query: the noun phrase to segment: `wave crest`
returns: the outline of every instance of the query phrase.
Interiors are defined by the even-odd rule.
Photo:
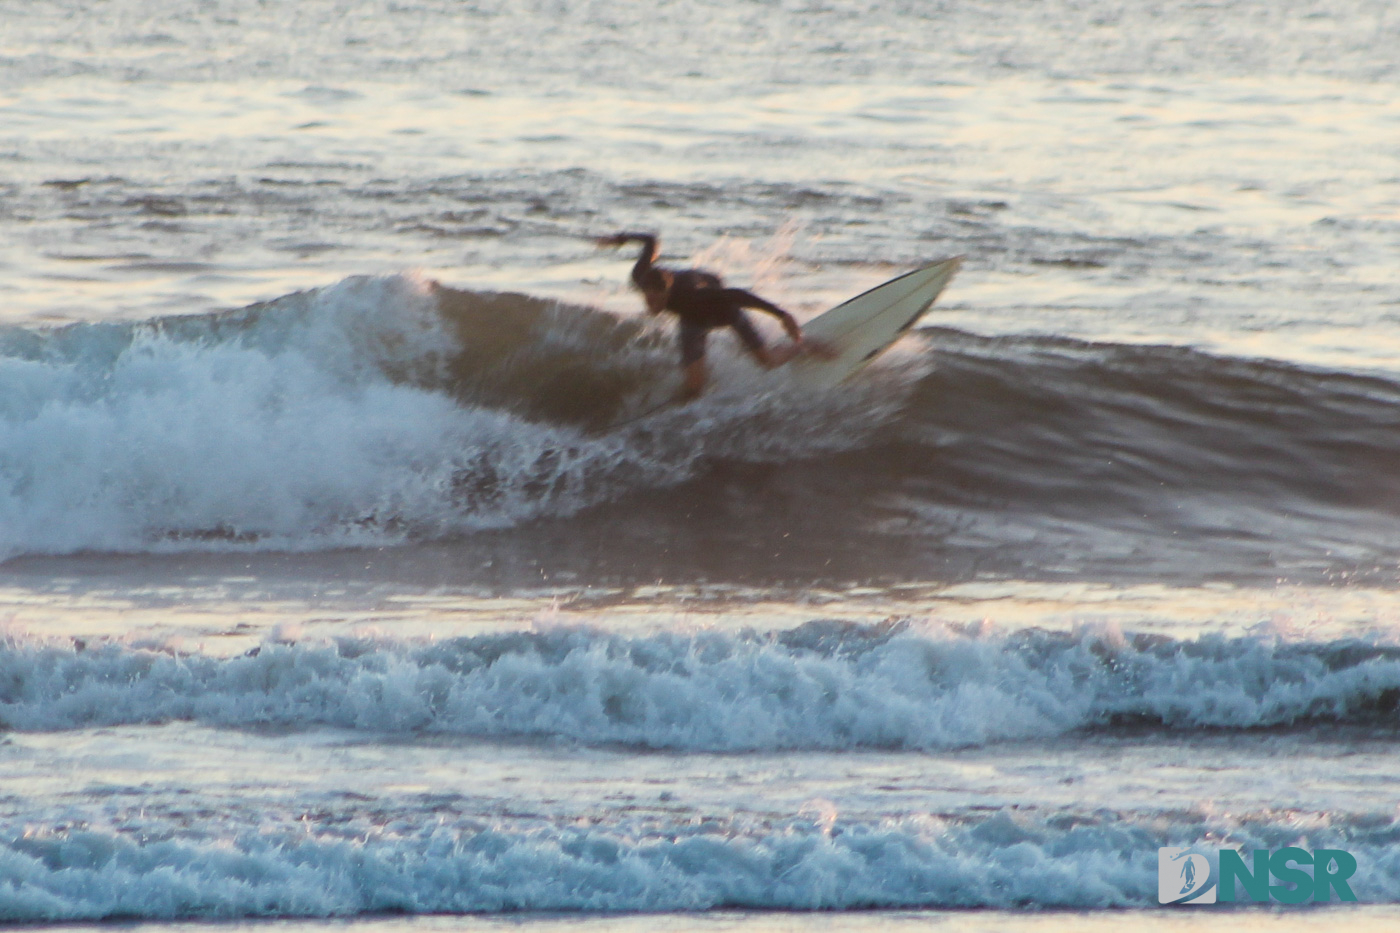
[[[1051,737],[1082,729],[1148,726],[1173,730],[1277,728],[1320,722],[1394,726],[1400,701],[1400,649],[1349,641],[1293,644],[1260,637],[1203,637],[1195,641],[1025,631],[988,638],[900,622],[877,626],[816,620],[789,632],[727,634],[711,631],[624,637],[582,628],[476,636],[432,644],[347,638],[325,643],[269,643],[235,659],[143,649],[108,641],[84,645],[11,639],[0,654],[0,714],[11,728],[33,731],[186,719],[217,726],[337,727],[375,732],[428,732],[485,737],[550,736],[590,744],[614,743],[696,751],[883,748],[932,749]]]

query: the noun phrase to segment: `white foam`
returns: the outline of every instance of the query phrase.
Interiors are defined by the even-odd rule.
[[[32,731],[181,719],[226,726],[339,727],[376,732],[418,731],[477,736],[554,736],[586,743],[619,743],[688,750],[846,749],[868,747],[934,749],[1058,735],[1123,719],[1177,729],[1270,727],[1311,719],[1366,720],[1400,689],[1400,659],[1381,651],[1324,645],[1288,645],[1252,638],[1135,646],[1096,638],[1038,633],[976,637],[913,629],[898,632],[811,624],[781,635],[736,635],[711,631],[621,637],[579,628],[473,637],[430,645],[391,640],[266,643],[251,655],[226,658],[100,640],[83,646],[11,635],[0,657],[0,718],[12,728]]]
[[[454,344],[427,286],[411,278],[352,279],[242,313],[234,319],[196,318],[139,327],[79,325],[48,334],[10,333],[10,344],[25,348],[0,355],[0,556],[84,550],[291,549],[394,543],[405,539],[509,525],[541,515],[564,515],[635,488],[680,482],[707,456],[778,458],[853,445],[883,414],[860,409],[861,398],[847,398],[844,410],[822,410],[820,400],[785,397],[777,381],[758,391],[752,366],[717,351],[718,365],[734,369],[732,387],[694,405],[605,436],[591,436],[569,427],[528,422],[503,412],[462,404],[439,387]],[[585,336],[560,330],[547,338],[578,341]]]
[[[253,821],[213,820],[193,829],[160,815],[113,820],[98,811],[76,813],[66,826],[3,826],[0,841],[0,919],[12,922],[88,920],[118,917],[157,919],[513,911],[669,911],[723,908],[800,909],[1046,907],[1089,908],[1155,906],[1157,847],[1222,834],[1235,846],[1272,845],[1269,840],[1336,846],[1339,834],[1326,828],[1303,841],[1285,819],[1262,823],[1124,818],[1059,825],[1003,811],[969,820],[916,816],[882,822],[836,821],[824,827],[802,817],[668,822],[659,819],[568,823],[408,812],[342,816],[322,823],[285,813]],[[1350,884],[1361,901],[1393,901],[1400,896],[1400,866],[1381,829],[1373,838],[1363,829],[1345,846],[1366,868]]]
[[[0,647],[0,718],[10,729],[43,730],[189,719],[215,726],[339,727],[382,735],[546,736],[584,743],[631,743],[689,751],[920,748],[1053,736],[1127,714],[1178,729],[1272,726],[1308,717],[1376,716],[1375,697],[1400,688],[1397,652],[1358,643],[1291,643],[1270,637],[1151,642],[1113,631],[988,633],[815,622],[788,632],[736,634],[704,630],[623,637],[585,629],[491,635],[434,643],[378,638],[298,642],[289,630],[245,657],[223,658],[124,641],[69,642],[10,634]],[[453,798],[398,792],[346,804],[313,782],[245,801],[152,793],[149,787],[61,796],[45,811],[0,819],[0,920],[24,922],[130,917],[156,919],[520,910],[856,909],[870,907],[1105,907],[1150,905],[1156,893],[1156,847],[1208,840],[1241,847],[1344,847],[1366,867],[1352,883],[1362,901],[1400,900],[1400,863],[1389,816],[1210,807],[1145,812],[1085,810],[1043,817],[1018,811],[847,817],[833,804],[815,799],[793,814],[737,809],[711,819],[663,808],[507,808],[492,796]]]

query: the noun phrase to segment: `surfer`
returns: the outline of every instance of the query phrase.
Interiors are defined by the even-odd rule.
[[[700,396],[706,382],[705,349],[708,331],[722,327],[731,327],[751,354],[767,369],[783,365],[804,349],[826,356],[826,349],[804,341],[801,328],[789,313],[747,290],[725,287],[719,276],[702,269],[673,270],[654,265],[659,249],[657,235],[649,233],[624,232],[595,240],[599,247],[620,247],[630,242],[640,242],[642,249],[631,273],[632,284],[644,294],[648,312],[655,315],[669,310],[680,318],[679,343],[684,382],[680,397],[684,401]],[[778,318],[792,342],[779,348],[769,348],[743,311],[747,308],[763,311]]]

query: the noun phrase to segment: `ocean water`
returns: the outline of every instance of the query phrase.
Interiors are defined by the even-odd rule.
[[[1400,33],[1400,11],[1382,0],[802,2],[613,2],[0,0],[0,924],[270,933],[496,931],[1079,930],[1393,928],[1400,919]],[[962,254],[965,266],[920,327],[847,386],[816,394],[753,367],[726,333],[711,338],[712,389],[695,404],[644,415],[678,385],[673,328],[646,316],[625,282],[632,254],[596,250],[591,238],[622,229],[659,230],[666,263],[708,266],[806,317],[920,263]],[[1342,848],[1357,857],[1356,904],[1158,908],[1157,848]]]

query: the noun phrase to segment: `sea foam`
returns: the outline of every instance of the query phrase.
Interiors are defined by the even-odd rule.
[[[474,636],[438,642],[366,637],[267,643],[233,658],[114,640],[38,639],[11,632],[0,649],[0,717],[10,729],[33,731],[191,720],[213,728],[348,729],[370,736],[540,737],[583,744],[632,744],[683,753],[882,748],[925,750],[1129,726],[1181,731],[1282,727],[1308,722],[1393,724],[1400,685],[1400,650],[1353,641],[1307,643],[1260,636],[1184,640],[1093,632],[972,633],[937,625],[818,620],[785,632],[695,630],[624,636],[580,627]],[[1157,846],[1200,842],[1248,848],[1343,847],[1365,867],[1352,884],[1362,901],[1400,899],[1394,820],[1388,815],[1204,808],[1140,812],[1087,802],[1068,811],[986,811],[846,816],[829,807],[791,815],[752,805],[712,816],[670,804],[535,811],[482,796],[406,792],[344,799],[314,784],[247,801],[163,795],[149,787],[68,795],[53,809],[0,819],[0,918],[10,921],[345,916],[384,912],[559,911],[1149,906],[1155,902]]]
[[[357,278],[234,312],[123,324],[77,324],[51,331],[0,330],[0,558],[28,553],[260,549],[291,550],[394,544],[508,526],[542,516],[561,516],[632,491],[682,482],[708,458],[781,459],[856,445],[890,403],[860,392],[818,420],[822,400],[784,397],[781,377],[757,389],[758,370],[726,346],[717,346],[713,361],[731,385],[696,404],[606,432],[586,427],[648,402],[675,370],[670,340],[597,311],[530,299],[454,292],[408,276]]]
[[[871,627],[821,621],[777,633],[698,631],[625,636],[581,628],[485,635],[429,643],[353,638],[288,644],[269,642],[243,656],[229,658],[97,641],[81,644],[11,636],[0,651],[0,718],[11,728],[29,731],[186,720],[217,726],[333,727],[388,733],[436,733],[482,737],[549,736],[585,743],[619,743],[665,749],[718,751],[881,748],[934,749],[1055,736],[1077,729],[1144,725],[1176,730],[1282,727],[1315,721],[1393,723],[1400,690],[1400,651],[1353,642],[1296,644],[1255,637],[1179,641],[1031,632],[975,637],[930,627],[893,624]]]
[[[117,825],[95,812],[91,823],[0,828],[0,919],[18,923],[125,918],[159,919],[524,911],[684,911],[723,908],[821,910],[884,908],[1091,908],[1156,906],[1158,846],[1212,838],[1246,848],[1286,845],[1343,846],[1366,868],[1350,882],[1360,901],[1394,901],[1400,894],[1400,864],[1390,843],[1391,825],[1316,827],[1305,836],[1286,814],[1266,814],[1249,821],[1115,814],[1044,819],[1003,810],[970,818],[914,815],[883,821],[837,820],[817,825],[806,818],[648,819],[549,821],[417,812],[390,819],[350,816],[324,822],[308,816],[260,820],[257,826],[204,823],[193,829],[146,815]]]

